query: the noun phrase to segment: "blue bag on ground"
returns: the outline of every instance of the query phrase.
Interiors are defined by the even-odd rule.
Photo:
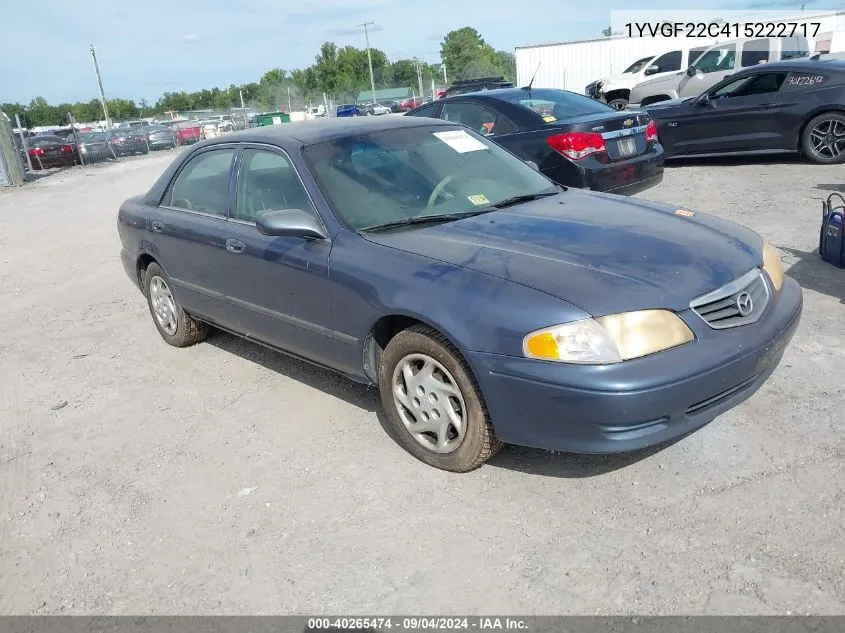
[[[840,268],[845,268],[845,236],[843,232],[843,217],[845,217],[845,198],[837,193],[832,193],[823,204],[823,216],[820,233],[819,252],[822,259]],[[835,196],[843,203],[839,206],[834,207],[834,200]]]

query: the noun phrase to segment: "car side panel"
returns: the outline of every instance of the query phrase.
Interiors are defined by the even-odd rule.
[[[373,325],[383,316],[401,315],[417,319],[444,333],[464,353],[475,350],[494,352],[506,347],[521,349],[522,337],[538,327],[589,317],[582,310],[549,295],[515,283],[506,283],[496,277],[372,242],[348,230],[336,235],[331,253],[329,276],[334,315],[334,327],[344,344],[332,366],[346,374],[364,377],[363,362],[365,341]],[[465,302],[469,295],[473,301],[472,310],[467,310]]]

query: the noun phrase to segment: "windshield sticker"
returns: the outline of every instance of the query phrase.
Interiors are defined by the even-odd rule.
[[[543,120],[548,123],[551,123],[557,121],[556,117],[551,115],[543,116]]]
[[[460,130],[454,131],[432,133],[438,138],[450,146],[454,150],[459,153],[463,153],[480,150],[485,150],[489,148],[480,141],[474,138],[464,131]]]
[[[679,209],[678,208],[675,212],[676,215],[684,217],[693,217],[695,214],[695,212],[687,210]]]
[[[489,200],[482,194],[472,195],[467,197],[473,204],[477,206],[489,204]]]

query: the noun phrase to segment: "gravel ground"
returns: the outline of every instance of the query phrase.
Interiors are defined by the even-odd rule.
[[[173,157],[166,154],[61,172],[15,191],[0,191],[0,301],[4,336],[0,337],[0,609],[3,614],[279,614],[283,613],[746,614],[845,614],[845,452],[843,446],[845,351],[845,273],[818,261],[816,253],[821,198],[830,190],[845,190],[842,167],[809,166],[793,158],[685,162],[668,169],[664,183],[640,196],[717,214],[753,227],[782,249],[792,274],[805,288],[804,320],[778,371],[753,398],[698,432],[662,450],[620,457],[583,457],[510,447],[473,474],[453,475],[422,465],[392,443],[379,424],[377,392],[221,333],[191,349],[177,350],[160,341],[141,295],[134,290],[119,264],[115,214],[121,200],[146,189]]]

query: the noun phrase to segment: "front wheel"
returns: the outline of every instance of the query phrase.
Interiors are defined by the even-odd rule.
[[[170,280],[158,264],[152,263],[146,268],[144,288],[150,311],[155,325],[163,339],[169,344],[176,347],[186,347],[197,343],[205,339],[208,333],[208,327],[205,323],[195,320],[184,311],[173,294]]]
[[[819,164],[837,164],[845,162],[845,115],[831,112],[822,114],[809,121],[802,135],[801,146],[803,154],[812,162]]]
[[[440,469],[455,472],[466,472],[477,468],[498,452],[502,445],[495,436],[479,387],[459,352],[445,337],[428,327],[419,324],[397,334],[384,349],[379,369],[379,384],[383,406],[390,425],[399,444],[420,461]]]
[[[615,98],[608,102],[609,106],[617,110],[624,110],[628,104],[628,100],[624,98]]]

